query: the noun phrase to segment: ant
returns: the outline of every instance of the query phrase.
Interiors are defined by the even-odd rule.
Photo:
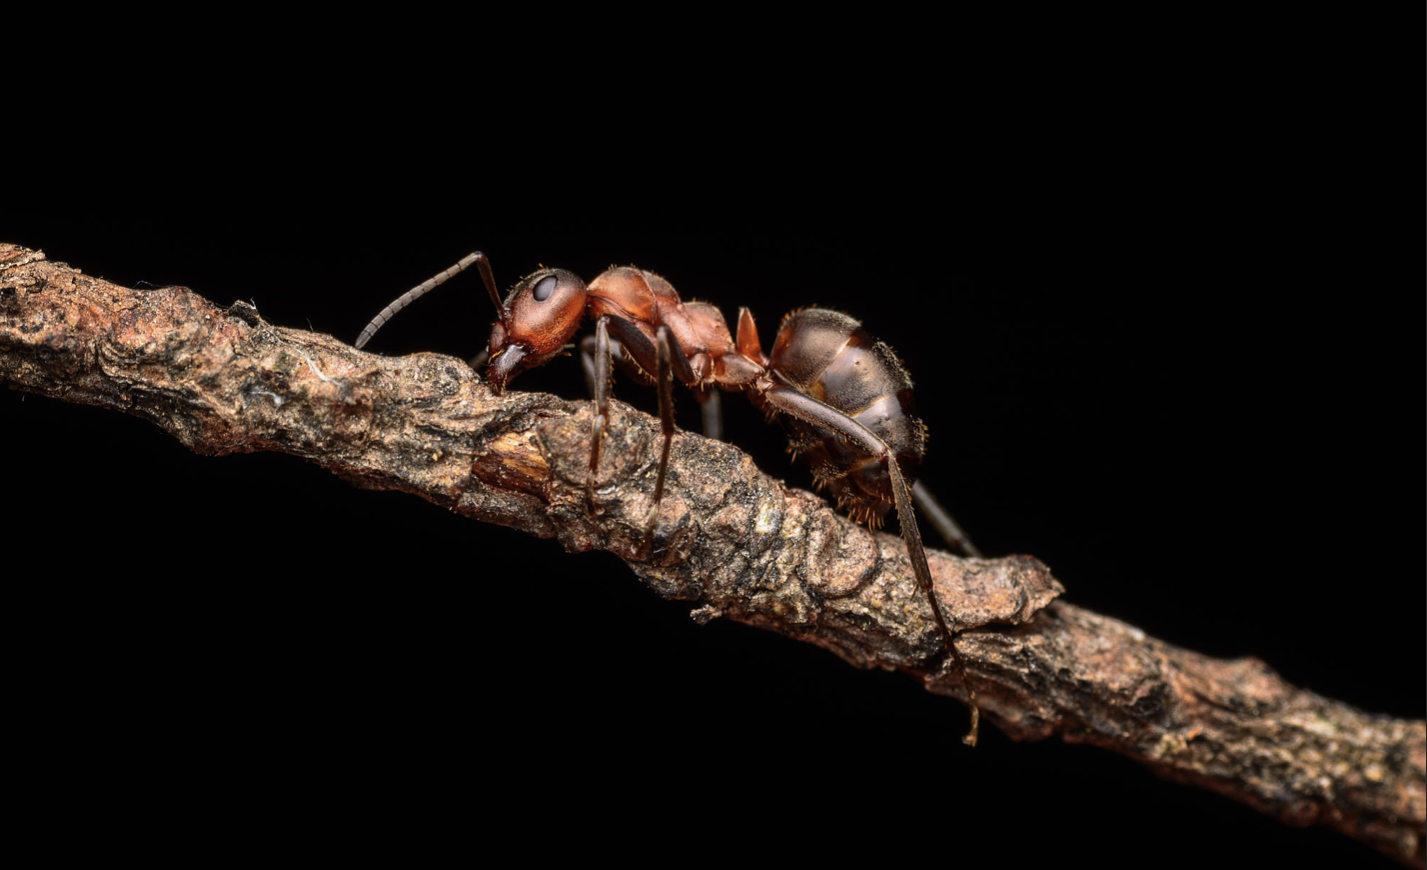
[[[756,407],[779,419],[788,430],[791,453],[809,458],[817,489],[826,488],[856,521],[877,527],[894,505],[918,584],[928,599],[944,646],[959,669],[969,700],[972,721],[964,742],[976,745],[980,708],[936,596],[912,504],[916,500],[952,546],[980,557],[953,520],[914,479],[925,451],[925,428],[913,405],[910,378],[890,347],[869,335],[853,317],[829,309],[804,308],[784,317],[770,353],[764,353],[750,309],[740,308],[736,340],[721,312],[709,303],[683,301],[664,277],[632,267],[612,267],[587,284],[570,271],[546,267],[522,279],[502,302],[486,256],[477,251],[388,304],[364,329],[354,345],[359,349],[400,309],[474,264],[499,315],[488,342],[487,384],[500,395],[515,376],[564,353],[583,319],[595,318],[595,334],[582,342],[582,354],[596,402],[586,498],[591,499],[603,432],[608,425],[613,363],[642,384],[657,386],[663,441],[644,547],[649,548],[664,487],[674,428],[672,385],[675,378],[693,391],[704,412],[705,435],[719,435],[718,389],[745,392]]]

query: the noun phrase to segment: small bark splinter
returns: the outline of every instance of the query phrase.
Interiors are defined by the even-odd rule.
[[[112,285],[16,245],[0,245],[0,377],[13,389],[119,410],[151,420],[200,454],[278,451],[302,456],[365,488],[403,490],[478,520],[558,539],[568,550],[609,549],[660,596],[697,601],[700,621],[720,615],[823,646],[858,667],[893,667],[920,678],[930,692],[964,696],[955,668],[937,667],[940,637],[899,538],[858,527],[820,499],[764,476],[737,447],[681,432],[676,435],[651,555],[641,560],[660,437],[658,421],[622,406],[612,413],[588,506],[590,403],[516,391],[499,398],[460,360],[432,354],[389,359],[360,352],[329,336],[271,326],[246,302],[222,309],[181,286],[138,291]],[[1427,795],[1427,722],[1372,715],[1288,685],[1259,659],[1218,660],[1169,645],[1130,626],[1054,599],[1064,590],[1033,558],[963,559],[928,551],[938,595],[988,721],[1017,741],[1060,736],[1125,753],[1165,776],[1221,792],[1293,825],[1327,824],[1411,866],[1423,867]]]

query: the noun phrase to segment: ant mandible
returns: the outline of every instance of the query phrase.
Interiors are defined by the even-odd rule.
[[[591,499],[603,432],[608,423],[613,363],[636,380],[657,386],[663,439],[645,545],[650,545],[664,486],[674,429],[672,379],[691,388],[704,409],[705,434],[718,438],[717,389],[745,392],[756,407],[778,417],[788,430],[792,453],[809,458],[817,488],[826,488],[856,521],[878,526],[894,505],[917,581],[930,604],[944,647],[959,669],[968,698],[972,721],[964,742],[976,745],[980,710],[936,595],[912,505],[915,498],[950,543],[975,557],[980,555],[948,515],[914,479],[925,452],[925,428],[912,403],[910,378],[890,347],[869,335],[853,317],[829,309],[803,308],[784,317],[770,353],[764,354],[751,311],[740,308],[736,341],[720,311],[709,303],[685,302],[662,276],[631,267],[614,267],[587,284],[566,269],[544,268],[522,279],[502,302],[486,255],[476,252],[388,304],[363,330],[354,346],[359,349],[400,309],[474,264],[500,317],[489,337],[487,383],[499,395],[516,375],[562,354],[584,318],[595,318],[595,334],[581,344],[596,402],[586,497]]]

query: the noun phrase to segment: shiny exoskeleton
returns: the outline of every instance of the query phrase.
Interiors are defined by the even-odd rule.
[[[608,422],[612,364],[636,379],[658,387],[663,440],[645,543],[650,544],[664,486],[673,431],[672,384],[675,379],[692,389],[704,407],[706,435],[717,429],[716,389],[745,392],[754,404],[781,421],[790,434],[790,450],[810,461],[816,485],[825,489],[858,521],[877,526],[895,505],[917,581],[927,597],[946,650],[962,671],[973,719],[967,742],[975,744],[979,711],[936,595],[913,509],[913,484],[925,451],[925,428],[914,407],[910,378],[890,348],[867,333],[855,318],[829,309],[810,308],[794,312],[783,320],[770,353],[764,354],[750,310],[740,309],[736,339],[720,311],[708,303],[684,302],[663,277],[631,267],[610,268],[588,284],[567,270],[546,268],[524,278],[501,301],[486,257],[478,251],[388,305],[363,331],[356,344],[359,349],[396,311],[474,263],[499,314],[489,339],[487,381],[500,394],[515,376],[562,353],[586,316],[595,320],[595,335],[582,344],[596,402],[587,492],[591,499],[603,432]],[[916,495],[951,540],[973,555],[979,555],[919,486]]]
[[[925,450],[925,427],[915,409],[909,377],[889,347],[874,338],[852,317],[829,309],[810,308],[795,312],[784,318],[766,366],[795,389],[856,421],[878,438],[894,456],[905,480],[915,481]],[[827,490],[854,520],[878,527],[894,502],[887,466],[879,456],[869,454],[824,428],[795,417],[780,416],[789,436],[791,453],[809,461],[817,488]],[[762,395],[753,390],[750,395],[758,405]]]

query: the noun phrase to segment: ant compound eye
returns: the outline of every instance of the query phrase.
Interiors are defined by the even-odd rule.
[[[536,356],[552,353],[564,345],[577,328],[583,315],[587,296],[585,284],[574,274],[561,269],[545,269],[530,276],[517,287],[510,301],[507,327],[511,343],[524,345]]]

